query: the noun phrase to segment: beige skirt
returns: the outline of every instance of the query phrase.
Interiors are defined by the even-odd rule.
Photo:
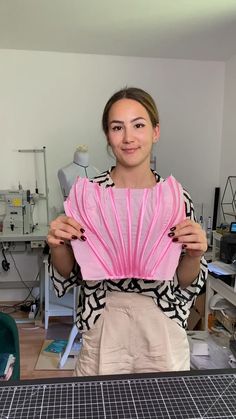
[[[74,375],[79,376],[90,376],[112,374],[141,373],[148,372],[171,371],[190,370],[190,356],[188,340],[185,330],[179,326],[176,322],[167,317],[155,303],[152,298],[135,293],[116,292],[114,291],[106,293],[106,307],[93,328],[87,332],[83,333],[83,342],[75,370]]]

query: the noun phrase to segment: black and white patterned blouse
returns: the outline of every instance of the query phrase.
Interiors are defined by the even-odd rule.
[[[130,278],[120,280],[86,281],[82,280],[79,266],[76,263],[74,269],[70,277],[65,279],[58,274],[51,264],[49,264],[50,275],[52,280],[58,297],[62,297],[67,291],[76,286],[80,286],[76,322],[78,329],[82,332],[91,329],[99,317],[102,313],[106,303],[106,291],[136,292],[152,298],[159,308],[170,318],[177,322],[181,327],[186,328],[190,308],[194,303],[197,296],[205,284],[207,276],[207,264],[203,256],[201,262],[201,268],[198,276],[186,289],[180,289],[176,273],[171,281],[165,281],[145,280]],[[111,187],[115,186],[110,174],[113,168],[90,180],[98,183],[102,187]],[[184,198],[187,219],[195,220],[192,200],[188,193],[184,190]],[[165,181],[153,170],[157,183]]]

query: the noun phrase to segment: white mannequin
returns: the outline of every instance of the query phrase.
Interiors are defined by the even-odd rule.
[[[73,163],[74,163],[80,166],[84,167],[88,167],[89,163],[89,157],[88,150],[88,146],[84,145],[79,145],[74,154],[74,156]]]
[[[69,194],[72,185],[77,177],[86,177],[91,178],[97,175],[99,171],[95,168],[93,166],[89,166],[89,158],[88,147],[85,145],[79,145],[76,150],[74,154],[73,162],[63,168],[59,169],[58,173],[58,177],[64,199],[66,199]]]

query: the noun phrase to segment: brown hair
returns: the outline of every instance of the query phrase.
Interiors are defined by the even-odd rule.
[[[156,127],[159,122],[159,114],[155,103],[152,97],[145,91],[139,88],[131,87],[126,87],[113,94],[106,104],[103,112],[102,121],[102,128],[106,136],[108,132],[108,122],[109,112],[113,104],[122,99],[131,99],[136,101],[140,103],[147,111],[151,121],[153,127]]]

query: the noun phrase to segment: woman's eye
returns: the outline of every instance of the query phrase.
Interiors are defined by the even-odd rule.
[[[120,126],[113,126],[112,129],[112,131],[119,131],[123,128]]]
[[[142,123],[138,123],[134,125],[136,126],[134,127],[139,128],[143,128],[145,125]]]

